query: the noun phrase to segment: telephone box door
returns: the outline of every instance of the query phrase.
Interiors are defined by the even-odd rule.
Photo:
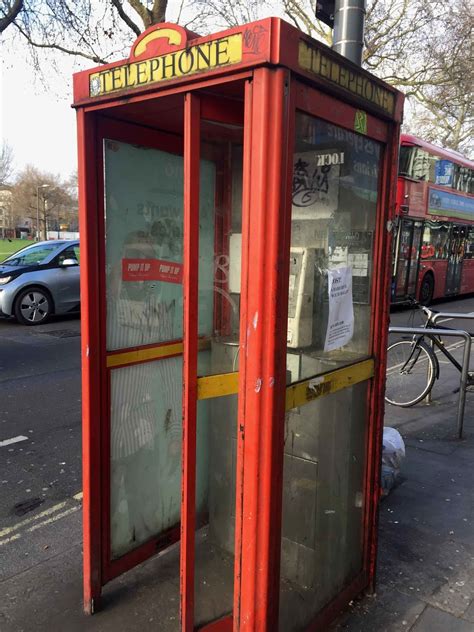
[[[165,548],[169,580],[175,589],[176,618],[181,600],[182,629],[189,630],[223,618],[230,627],[234,595],[234,558],[242,223],[244,81],[235,90],[243,98],[231,101],[198,93],[161,99],[156,106],[170,132],[155,132],[136,125],[100,118],[97,127],[98,185],[103,191],[103,222],[96,225],[102,244],[103,269],[98,302],[104,334],[103,343],[102,385],[107,395],[102,404],[107,423],[102,439],[103,463],[110,463],[101,480],[102,508],[102,584]],[[179,550],[169,546],[180,541]]]

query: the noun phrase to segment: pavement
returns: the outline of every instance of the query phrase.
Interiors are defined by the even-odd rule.
[[[379,521],[379,540],[376,593],[354,600],[332,628],[336,632],[474,632],[474,392],[467,393],[463,438],[458,438],[456,428],[458,393],[452,393],[459,384],[459,374],[442,361],[439,381],[434,386],[432,404],[422,404],[406,409],[386,405],[385,425],[397,428],[406,442],[406,457],[403,463],[401,482],[381,503]],[[459,358],[459,348],[454,354]]]
[[[406,443],[406,457],[403,464],[401,483],[381,502],[377,582],[376,593],[355,599],[327,632],[474,632],[474,392],[467,395],[464,437],[461,441],[456,436],[457,394],[453,393],[459,378],[452,368],[442,364],[442,379],[436,384],[432,403],[405,409],[386,406],[385,424],[399,429]],[[90,618],[82,614],[82,587],[81,500],[80,494],[0,530],[0,632],[58,632],[93,631],[97,632],[158,630],[165,632],[178,631],[179,585],[177,578],[164,569],[157,556],[104,587],[103,609]]]

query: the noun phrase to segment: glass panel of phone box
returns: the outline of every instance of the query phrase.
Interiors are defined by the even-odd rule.
[[[373,274],[373,248],[382,146],[370,139],[300,113],[297,117],[295,151],[293,165],[292,220],[287,351],[287,382],[292,383],[338,368],[364,358],[370,353],[371,289]],[[286,412],[285,421],[284,468],[280,595],[280,631],[304,630],[320,609],[332,599],[362,570],[363,557],[364,482],[366,457],[367,397],[367,381]]]
[[[239,370],[240,279],[241,271],[243,128],[235,125],[223,125],[203,120],[201,126],[201,184],[208,193],[200,196],[199,317],[199,331],[204,332],[209,344],[199,352],[198,372],[199,376],[234,373]],[[195,625],[201,625],[230,613],[233,607],[237,423],[238,395],[235,394],[198,401],[197,493],[201,492],[202,503],[198,507],[196,539],[195,576]]]

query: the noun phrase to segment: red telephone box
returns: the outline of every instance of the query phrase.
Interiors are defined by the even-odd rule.
[[[84,518],[84,600],[86,613],[96,610],[103,585],[158,552],[161,595],[179,631],[322,630],[333,615],[374,579],[385,356],[389,302],[390,238],[402,96],[397,91],[279,19],[271,18],[202,38],[173,24],[161,24],[143,33],[133,45],[129,59],[74,75],[74,98],[78,116],[82,294]]]

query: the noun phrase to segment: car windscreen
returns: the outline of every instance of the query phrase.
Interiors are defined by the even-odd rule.
[[[63,244],[38,244],[23,249],[12,255],[3,261],[1,265],[16,266],[25,266],[39,264],[43,263],[51,254],[60,250],[63,246]]]

